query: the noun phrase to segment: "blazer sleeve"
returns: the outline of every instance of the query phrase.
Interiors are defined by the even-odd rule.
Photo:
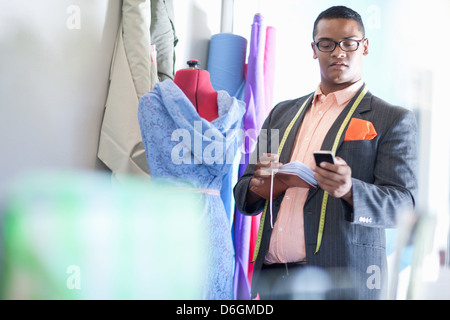
[[[400,112],[387,130],[378,147],[374,169],[374,183],[369,183],[353,178],[353,209],[345,205],[347,210],[350,210],[350,218],[353,223],[369,226],[386,228],[395,227],[397,214],[405,210],[413,210],[417,191],[417,180],[416,176],[417,166],[416,136],[417,128],[415,117],[411,111],[399,107]]]
[[[249,162],[245,171],[243,175],[240,177],[233,190],[235,199],[235,204],[237,208],[242,214],[247,215],[256,215],[263,211],[265,203],[265,199],[262,198],[255,203],[251,205],[247,205],[247,194],[249,191],[249,184],[254,174],[255,166],[259,158],[258,154],[267,153],[269,148],[267,147],[270,142],[266,140],[268,140],[267,134],[260,134],[255,149],[250,157]],[[270,124],[274,108],[269,114],[269,115],[264,122],[260,132],[269,132]],[[267,149],[263,150],[259,149],[263,147],[267,148]]]

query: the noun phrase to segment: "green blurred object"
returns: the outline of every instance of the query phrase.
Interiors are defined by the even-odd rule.
[[[203,278],[206,273],[206,250],[207,232],[202,223],[202,196],[176,187],[168,183],[133,178],[113,184],[107,175],[84,172],[49,172],[33,174],[20,180],[11,189],[6,204],[1,226],[2,234],[0,293],[3,299],[202,299]]]

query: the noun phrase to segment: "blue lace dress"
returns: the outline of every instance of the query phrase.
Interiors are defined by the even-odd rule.
[[[233,299],[234,251],[230,226],[220,194],[223,176],[230,170],[236,154],[239,150],[243,138],[242,121],[245,110],[245,103],[231,96],[225,91],[218,91],[218,107],[219,117],[213,121],[209,122],[201,118],[192,104],[186,96],[172,80],[166,80],[155,85],[153,89],[142,97],[139,104],[138,117],[151,177],[164,179],[172,181],[182,186],[203,190],[201,194],[204,201],[204,210],[203,217],[207,226],[210,241],[208,245],[207,272],[203,290],[205,299]],[[180,268],[184,267],[180,260]]]

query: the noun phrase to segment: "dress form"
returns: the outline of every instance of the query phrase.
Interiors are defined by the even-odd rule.
[[[185,94],[194,106],[201,117],[210,122],[217,118],[218,116],[217,93],[211,85],[209,71],[198,69],[198,60],[189,60],[188,62],[189,68],[177,71],[174,78],[174,82]]]

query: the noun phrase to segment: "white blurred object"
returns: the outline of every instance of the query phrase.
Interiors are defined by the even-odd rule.
[[[209,237],[201,219],[203,202],[201,196],[152,179],[151,183],[142,179],[123,179],[120,184],[112,185],[108,176],[84,172],[37,173],[19,180],[10,192],[1,225],[3,247],[0,286],[3,299],[201,299],[206,269],[205,246]]]

